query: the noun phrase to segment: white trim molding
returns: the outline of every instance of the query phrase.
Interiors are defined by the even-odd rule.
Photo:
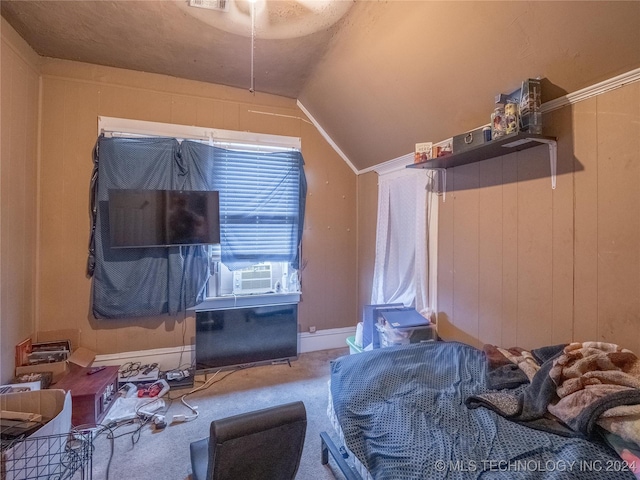
[[[569,105],[571,105],[632,83],[640,81],[640,68],[639,68],[626,73],[566,95],[545,103],[541,107],[542,113],[547,113]],[[379,175],[400,169],[413,162],[413,152],[399,157],[358,171],[357,175],[375,170]]]
[[[173,347],[97,355],[92,366],[103,366],[108,365],[119,366],[129,362],[139,362],[143,364],[157,363],[161,371],[176,369],[180,367],[184,368],[195,363],[195,345],[186,345],[181,347]],[[299,354],[322,350],[347,347],[346,339],[350,336],[355,335],[355,327],[338,328],[321,330],[312,333],[304,332],[298,334],[298,350]]]
[[[635,82],[640,81],[640,68],[638,68],[612,78],[558,98],[545,103],[541,106],[541,110],[544,114],[558,109],[621,87]],[[413,163],[413,153],[409,153],[400,157],[360,170],[356,168],[334,142],[306,108],[305,108],[298,99],[297,104],[325,139],[343,159],[356,175],[359,175],[373,171],[379,174],[383,174],[402,169],[408,164]]]
[[[322,127],[319,123],[299,100],[297,100],[297,105],[304,113],[306,115],[322,136],[345,162],[357,176],[361,173],[358,170],[349,159],[328,134]]]
[[[379,175],[384,175],[400,171],[407,170],[406,165],[414,162],[414,153],[412,152],[396,158],[373,166],[362,170],[361,169],[360,173],[367,173],[371,171],[375,171]]]
[[[227,143],[246,143],[281,148],[289,148],[300,150],[301,146],[301,138],[295,137],[240,131],[226,130],[203,127],[164,123],[102,116],[98,116],[98,135],[103,134],[110,136],[136,135],[145,136],[165,136],[183,139],[191,139],[203,141],[209,141],[216,144]]]
[[[172,347],[137,351],[123,352],[112,354],[107,354],[97,355],[92,366],[108,366],[106,365],[120,366],[128,362],[139,362],[142,364],[148,364],[157,363],[161,371],[176,369],[179,367],[185,368],[194,363],[195,359],[195,345],[186,345],[181,347]]]
[[[313,333],[307,332],[303,332],[299,334],[299,353],[305,353],[314,351],[332,349],[336,348],[347,347],[346,339],[350,336],[355,335],[355,326],[353,327],[349,327],[319,330]]]
[[[607,92],[635,82],[640,81],[640,68],[631,71],[596,84],[547,102],[541,106],[541,111],[544,113],[550,112],[566,106],[574,104],[579,102]]]

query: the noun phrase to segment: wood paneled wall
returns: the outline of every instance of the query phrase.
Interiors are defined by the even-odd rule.
[[[303,241],[302,299],[299,320],[303,332],[314,326],[319,330],[355,325],[357,296],[356,259],[356,176],[321,136],[292,99],[244,91],[227,87],[169,77],[59,60],[45,59],[42,68],[42,134],[40,224],[40,276],[38,328],[42,330],[76,328],[81,329],[81,344],[100,353],[113,353],[194,344],[194,316],[139,318],[119,320],[95,320],[90,313],[91,280],[85,275],[89,234],[89,184],[92,167],[92,150],[97,137],[97,116],[107,116],[301,137],[308,185],[307,211]]]
[[[1,295],[0,300],[0,383],[5,383],[13,377],[15,345],[26,338],[34,331],[35,323],[36,280],[37,176],[38,105],[39,87],[38,57],[2,18],[0,57],[1,69],[0,85],[2,109],[0,123],[0,278]]]
[[[468,342],[479,346],[485,343],[528,348],[564,342],[594,340],[613,342],[640,352],[640,83],[631,84],[545,115],[545,133],[558,137],[558,166],[557,189],[551,189],[548,149],[545,145],[448,171],[446,201],[440,200],[439,228],[438,309],[439,332],[443,337]]]

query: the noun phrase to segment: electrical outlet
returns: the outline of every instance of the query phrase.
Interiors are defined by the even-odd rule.
[[[316,331],[316,326],[310,326],[309,328],[309,332],[311,333],[315,333]]]

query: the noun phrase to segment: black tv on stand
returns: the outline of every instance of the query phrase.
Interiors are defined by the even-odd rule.
[[[297,304],[286,304],[202,311],[196,312],[196,371],[204,373],[211,371],[239,367],[247,367],[261,364],[295,360],[298,355],[298,343]]]

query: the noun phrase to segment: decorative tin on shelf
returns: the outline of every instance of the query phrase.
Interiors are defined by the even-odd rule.
[[[461,134],[457,135],[453,137],[453,153],[455,154],[483,144],[485,143],[483,131],[483,127]]]

